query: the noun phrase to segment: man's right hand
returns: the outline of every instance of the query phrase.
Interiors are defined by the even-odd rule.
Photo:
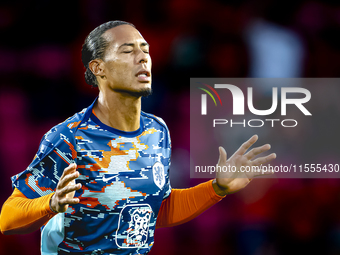
[[[64,169],[63,173],[58,183],[55,193],[52,197],[50,202],[50,206],[53,211],[58,212],[65,212],[67,209],[69,204],[78,204],[79,202],[79,198],[74,198],[75,192],[75,191],[80,189],[81,188],[81,184],[80,183],[76,184],[75,181],[76,178],[79,177],[79,172],[75,170],[77,169],[77,164],[73,163],[68,166],[68,167]]]

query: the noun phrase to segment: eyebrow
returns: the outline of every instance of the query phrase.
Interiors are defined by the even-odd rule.
[[[133,47],[136,45],[133,43],[125,43],[121,45],[120,45],[118,49],[122,48],[120,47],[129,46]],[[150,46],[148,43],[144,42],[143,42],[139,45],[144,46]]]

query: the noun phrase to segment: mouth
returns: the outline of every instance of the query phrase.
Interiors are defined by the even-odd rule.
[[[145,69],[141,69],[143,70],[138,71],[136,75],[135,75],[137,78],[139,82],[150,82],[151,80],[151,72]]]
[[[136,75],[138,77],[150,77],[151,75],[150,71],[146,70],[147,69],[143,69],[139,71],[138,71]]]

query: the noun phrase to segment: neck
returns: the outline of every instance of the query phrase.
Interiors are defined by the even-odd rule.
[[[120,93],[115,92],[111,90],[109,94],[102,91],[99,92],[99,96],[97,102],[94,107],[94,111],[101,122],[109,126],[122,131],[133,131],[137,130],[140,126],[141,101],[141,97],[137,98],[132,96]]]

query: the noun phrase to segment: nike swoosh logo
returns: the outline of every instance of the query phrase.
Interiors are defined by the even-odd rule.
[[[103,176],[103,181],[106,182],[107,182],[112,179],[117,177],[118,175],[119,174],[106,178],[107,177]]]

